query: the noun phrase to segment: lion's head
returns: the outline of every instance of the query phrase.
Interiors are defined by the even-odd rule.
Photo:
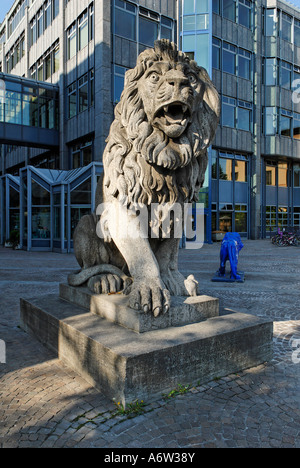
[[[155,42],[155,49],[147,49],[139,55],[135,68],[126,72],[124,90],[115,110],[115,119],[112,124],[103,158],[104,166],[104,192],[106,200],[109,196],[124,198],[130,202],[140,202],[145,203],[158,202],[191,201],[202,185],[207,164],[206,150],[214,137],[219,118],[219,96],[205,69],[199,66],[176,48],[175,44],[165,40]]]

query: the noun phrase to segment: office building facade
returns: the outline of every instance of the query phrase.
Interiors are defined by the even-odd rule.
[[[199,195],[199,201],[205,204],[206,241],[221,238],[225,231],[235,231],[246,237],[256,238],[265,237],[278,226],[300,226],[300,100],[298,92],[300,88],[300,10],[289,3],[276,0],[138,0],[16,0],[0,27],[0,71],[40,82],[51,83],[59,87],[59,145],[56,150],[2,145],[0,169],[2,176],[9,174],[17,178],[27,165],[40,169],[74,171],[94,163],[100,164],[115,105],[120,98],[126,69],[134,67],[137,56],[143,49],[153,46],[155,38],[166,38],[179,43],[179,47],[208,71],[220,94],[222,105],[221,121],[214,141],[209,151],[209,164],[204,185]],[[37,125],[50,125],[41,114],[35,121]]]

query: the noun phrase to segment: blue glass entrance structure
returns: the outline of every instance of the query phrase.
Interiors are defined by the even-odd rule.
[[[97,183],[103,171],[102,163],[94,162],[86,166],[69,171],[41,169],[28,166],[20,170],[20,247],[26,250],[53,251],[68,253],[73,250],[73,236],[74,230],[79,220],[83,215],[91,213],[95,208],[94,202]]]

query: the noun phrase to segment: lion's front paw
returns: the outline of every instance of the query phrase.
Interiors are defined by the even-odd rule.
[[[131,286],[124,291],[125,294],[129,294],[129,306],[136,310],[143,310],[144,312],[148,312],[153,313],[154,317],[158,317],[157,316],[168,311],[170,307],[170,294],[160,279],[156,279],[150,278],[151,279],[139,280],[135,280]]]
[[[100,294],[116,293],[127,287],[131,283],[131,279],[127,277],[123,278],[115,274],[108,274],[104,274],[96,275],[89,279],[87,284],[90,290],[95,293]]]

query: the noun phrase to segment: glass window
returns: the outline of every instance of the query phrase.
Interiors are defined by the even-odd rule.
[[[232,232],[232,211],[220,211],[219,224],[219,230],[223,232]]]
[[[54,57],[53,61],[54,69],[54,73],[58,71],[59,69],[59,54],[60,48],[59,50],[59,45],[57,45],[54,50]]]
[[[79,91],[79,112],[81,112],[85,111],[88,107],[88,76],[86,73],[84,76],[79,79],[79,83],[78,87]]]
[[[115,65],[114,68],[114,101],[115,103],[119,101],[124,87],[125,71],[126,73],[127,68]]]
[[[52,0],[53,4],[53,18],[54,20],[57,16],[59,12],[59,0]]]
[[[242,129],[240,130],[250,131],[251,121],[251,113],[252,107],[251,103],[250,103],[238,100],[237,117],[237,128]]]
[[[39,60],[37,68],[37,78],[39,81],[43,81],[44,77],[43,70],[43,61],[41,60]]]
[[[242,160],[237,160],[237,158],[234,162],[235,168],[235,181],[238,182],[247,182],[247,162]]]
[[[228,43],[223,43],[223,71],[228,73],[235,74],[236,70],[236,47]]]
[[[192,31],[196,29],[195,22],[195,15],[191,15],[189,16],[184,16],[183,19],[183,30],[186,31]]]
[[[189,35],[189,34],[187,35],[183,35],[182,40],[183,47],[183,51],[195,51],[196,46],[195,43],[196,36],[195,34]]]
[[[248,28],[251,28],[251,12],[252,4],[250,1],[246,0],[239,0],[238,11],[238,23]]]
[[[71,240],[73,237],[73,235],[76,228],[81,218],[85,215],[88,215],[92,212],[91,211],[90,207],[77,208],[71,207]]]
[[[276,170],[275,166],[266,165],[266,185],[269,186],[275,186],[276,184]]]
[[[217,179],[217,161],[218,155],[216,150],[212,150],[211,168],[211,175],[212,179]]]
[[[92,3],[89,8],[89,21],[90,25],[89,40],[92,40],[94,37],[94,4]]]
[[[195,2],[196,10],[196,14],[199,13],[207,13],[209,11],[208,0],[202,0],[201,2],[197,1]]]
[[[281,111],[279,123],[280,129],[280,133],[281,135],[291,137],[291,126],[292,122],[291,113],[288,111],[282,109]]]
[[[270,228],[275,228],[277,223],[276,222],[276,207],[274,206],[266,206],[266,226]]]
[[[250,79],[251,69],[251,60],[252,54],[249,52],[243,49],[239,48],[238,61],[238,76],[249,80]]]
[[[43,33],[44,28],[42,27],[44,26],[43,21],[43,9],[41,8],[38,13],[37,16],[37,38],[39,38]]]
[[[209,15],[207,14],[204,14],[200,15],[196,15],[196,30],[204,30],[208,29],[209,25]]]
[[[232,181],[232,159],[223,158],[219,158],[219,179],[224,180]]]
[[[294,207],[293,212],[293,225],[296,226],[300,226],[300,207]]]
[[[294,19],[294,42],[297,47],[300,47],[300,21],[295,18]]]
[[[90,204],[91,202],[91,179],[89,178],[73,190],[71,192],[71,203],[72,205],[81,204]]]
[[[277,20],[276,9],[267,9],[265,15],[265,32],[266,36],[276,36],[277,34]]]
[[[20,46],[21,56],[22,58],[25,54],[25,39],[26,38],[22,37],[20,42]]]
[[[80,150],[79,148],[78,150],[72,151],[72,167],[73,169],[77,169],[77,168],[81,167]]]
[[[51,227],[50,218],[50,207],[32,207],[32,239],[50,239],[50,231]]]
[[[95,95],[94,88],[94,69],[90,70],[90,106],[94,107],[94,93]]]
[[[292,21],[292,17],[291,17],[283,12],[281,12],[281,29],[280,34],[281,38],[289,42],[291,42],[291,31]]]
[[[281,187],[287,187],[288,185],[288,165],[285,163],[280,163],[282,164],[278,164],[278,186]]]
[[[23,123],[24,125],[28,125],[36,127],[38,126],[38,100],[36,95],[30,94],[23,94],[22,108],[23,116]]]
[[[297,165],[294,165],[293,171],[294,175],[294,187],[300,187],[300,166],[299,164],[295,164]]]
[[[51,75],[51,57],[50,53],[47,57],[46,55],[45,62],[45,79],[47,80]]]
[[[74,117],[77,113],[77,102],[76,86],[76,82],[75,82],[69,86],[68,89],[68,118],[70,118]]]
[[[288,225],[288,208],[286,207],[278,207],[278,226],[284,227]]]
[[[264,69],[265,75],[264,79],[265,81],[265,85],[270,86],[275,86],[277,82],[277,59],[275,58],[266,58],[264,64]]]
[[[6,91],[5,96],[5,122],[17,124],[21,124],[21,115],[22,111],[21,102],[21,93],[10,91]]]
[[[222,125],[234,128],[235,126],[235,115],[236,101],[235,99],[223,96],[222,103]]]
[[[34,180],[32,179],[32,206],[50,205],[50,192],[43,187]]]
[[[235,232],[243,233],[241,232],[247,232],[247,212],[242,212],[238,211],[238,209],[240,205],[235,205]]]
[[[136,8],[134,5],[121,0],[115,0],[115,15],[114,28],[115,34],[126,38],[135,41],[136,39]]]
[[[206,34],[200,34],[196,35],[196,45],[195,56],[195,60],[198,64],[198,65],[203,67],[208,70],[209,62],[209,34],[205,33]]]
[[[212,9],[213,13],[220,14],[220,0],[212,0]]]
[[[272,135],[276,134],[277,130],[277,112],[275,107],[266,107],[265,110],[265,134],[268,135]]]
[[[85,147],[82,150],[83,167],[91,163],[92,161],[92,145]]]
[[[46,30],[49,25],[50,27],[51,22],[51,0],[46,0],[44,8],[45,8],[44,15],[44,20],[45,28]]]
[[[67,33],[67,43],[68,59],[72,58],[76,53],[76,25],[75,23],[70,27],[68,28]]]
[[[54,239],[60,239],[61,235],[60,231],[61,227],[61,207],[59,206],[55,206],[54,209]]]
[[[236,1],[234,0],[223,0],[223,16],[228,19],[234,21],[236,21]]]
[[[33,45],[36,41],[37,36],[36,35],[36,18],[34,17],[30,23],[30,45]]]
[[[162,38],[169,39],[171,42],[173,39],[173,21],[168,18],[166,18],[162,16],[161,19],[160,25],[161,29],[160,36]]]
[[[158,35],[158,23],[142,16],[140,16],[139,19],[139,42],[145,45],[152,46],[154,45],[154,41],[157,39]]]
[[[79,50],[83,49],[88,43],[88,14],[87,10],[79,17],[78,24],[79,44],[78,43]]]
[[[280,69],[280,86],[285,87],[283,88],[291,89],[292,69],[292,65],[286,62],[282,61],[281,60]]]
[[[31,79],[36,80],[37,76],[36,75],[36,65],[32,66],[34,67],[31,67],[30,71]]]
[[[194,6],[195,1],[193,0],[185,0],[184,3],[183,10],[183,14],[190,14],[195,12],[195,4]]]
[[[293,116],[293,138],[298,139],[300,139],[300,114],[298,113],[294,113]]]
[[[221,41],[215,38],[213,38],[212,41],[212,64],[213,68],[215,68],[220,69],[221,65]]]

